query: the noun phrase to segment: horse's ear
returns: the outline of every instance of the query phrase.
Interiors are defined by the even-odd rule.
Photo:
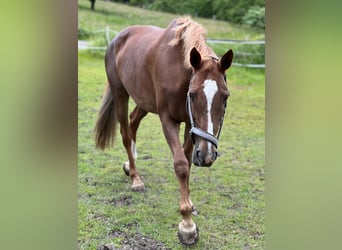
[[[223,71],[227,70],[231,65],[233,58],[233,52],[231,49],[225,53],[221,59],[220,64],[220,66],[222,70]]]
[[[192,66],[195,70],[199,69],[201,65],[201,56],[200,54],[194,46],[190,53],[190,62]]]

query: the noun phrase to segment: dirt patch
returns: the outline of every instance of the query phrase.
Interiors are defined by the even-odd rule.
[[[118,230],[115,230],[110,233],[110,236],[112,239],[119,238],[121,242],[121,246],[119,247],[115,247],[115,245],[111,243],[104,244],[98,247],[97,250],[172,250],[169,248],[165,247],[163,243],[142,235],[141,234],[137,234],[133,236],[127,234]]]
[[[103,244],[105,245],[101,245],[101,246],[96,249],[98,250],[117,250],[117,248],[115,248],[114,244]]]
[[[147,155],[143,156],[139,159],[144,160],[148,160],[152,159],[152,156],[150,155]]]
[[[165,250],[167,249],[162,242],[159,242],[153,239],[151,239],[147,237],[145,237],[139,234],[137,234],[132,237],[128,238],[126,242],[124,242],[125,247],[129,246],[133,250]]]
[[[111,200],[108,202],[114,206],[127,206],[133,204],[133,200],[132,196],[128,195],[125,195],[121,196],[117,198]]]

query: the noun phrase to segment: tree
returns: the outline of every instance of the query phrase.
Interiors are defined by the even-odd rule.
[[[95,1],[97,0],[90,0],[91,4],[91,10],[93,10],[94,12],[95,8]]]
[[[249,26],[256,27],[264,29],[265,27],[264,19],[265,13],[265,7],[253,6],[248,10],[248,11],[243,18],[243,23]]]

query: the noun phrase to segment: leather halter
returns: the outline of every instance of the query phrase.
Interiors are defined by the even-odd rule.
[[[187,94],[186,106],[189,115],[191,126],[191,128],[189,132],[193,142],[194,145],[195,143],[194,135],[196,135],[212,143],[217,149],[218,147],[218,142],[221,131],[223,124],[226,107],[226,101],[225,104],[224,109],[224,113],[222,117],[221,117],[219,130],[217,134],[217,137],[215,137],[215,135],[209,133],[199,128],[195,127],[193,115],[192,113],[191,102],[190,93],[189,95],[190,90],[191,84],[189,86],[189,90]]]
[[[216,61],[219,61],[219,58],[216,56],[212,55],[208,55],[205,57],[208,57]]]

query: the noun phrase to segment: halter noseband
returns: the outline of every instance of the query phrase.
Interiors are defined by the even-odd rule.
[[[223,125],[224,117],[225,113],[224,113],[222,117],[221,117],[219,130],[216,138],[215,135],[209,133],[199,128],[195,127],[194,120],[191,107],[191,100],[190,95],[188,90],[187,96],[187,100],[186,101],[187,105],[187,110],[189,115],[191,126],[191,128],[189,132],[193,142],[195,144],[194,134],[210,142],[215,145],[216,148],[218,148],[218,142],[221,131]],[[224,111],[225,111],[226,107],[226,102],[225,104]],[[190,91],[191,84],[189,85],[189,89]]]

